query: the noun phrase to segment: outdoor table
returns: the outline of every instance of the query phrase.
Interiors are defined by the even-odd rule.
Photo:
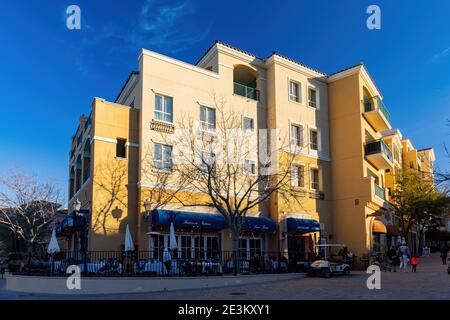
[[[217,273],[222,273],[222,266],[219,262],[207,261],[203,261],[198,263],[199,266],[201,263],[202,269],[202,273],[207,273],[207,271],[211,270]]]
[[[107,263],[103,262],[97,262],[95,263],[87,263],[87,269],[88,273],[99,273],[101,270],[101,268],[105,267]],[[119,263],[117,270],[114,271],[117,271],[118,273],[122,273],[122,264]],[[84,263],[80,264],[78,264],[79,269],[80,267],[81,272],[84,272]],[[106,271],[101,271],[107,273],[109,273]]]
[[[142,272],[153,272],[157,274],[158,275],[163,274],[167,274],[167,271],[165,266],[162,262],[158,261],[149,261],[144,264],[143,268],[138,270],[137,272],[141,273]]]

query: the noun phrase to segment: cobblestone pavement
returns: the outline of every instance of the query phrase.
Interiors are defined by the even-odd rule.
[[[103,299],[155,299],[168,300],[173,299],[182,300],[187,299],[196,300],[221,299],[238,300],[280,299],[293,300],[339,299],[351,300],[369,299],[431,299],[450,300],[450,277],[440,259],[438,254],[434,254],[430,257],[423,257],[416,273],[397,273],[382,272],[381,281],[381,290],[367,290],[366,282],[369,275],[364,272],[354,272],[349,276],[337,276],[329,279],[319,278],[311,278],[300,275],[298,279],[294,279],[247,286],[236,286],[224,288],[172,291],[170,292],[103,295],[66,296],[50,295],[42,295],[10,292],[4,289],[5,280],[0,280],[0,299]]]

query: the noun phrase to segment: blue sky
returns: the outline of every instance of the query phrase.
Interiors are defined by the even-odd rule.
[[[77,0],[71,1],[30,0],[26,2],[2,1],[0,13],[0,83],[2,119],[0,129],[0,174],[12,169],[23,170],[54,181],[66,192],[68,157],[71,135],[76,131],[78,115],[90,112],[90,104],[95,95],[113,101],[130,71],[136,69],[140,47],[163,53],[193,64],[216,39],[226,42],[264,58],[276,51],[328,74],[363,61],[383,94],[392,116],[393,126],[400,128],[404,135],[411,138],[416,148],[435,147],[438,168],[449,170],[450,164],[443,150],[444,141],[450,146],[450,126],[445,125],[450,116],[450,1],[370,1],[358,0],[324,1],[228,1],[223,5],[218,2],[189,0],[171,1],[130,1]],[[82,25],[81,30],[67,30],[65,9],[72,4],[80,5]],[[376,3],[381,9],[381,30],[366,29],[366,7]]]

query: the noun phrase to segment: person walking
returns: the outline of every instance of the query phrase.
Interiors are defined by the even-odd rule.
[[[388,271],[391,272],[396,272],[396,262],[397,252],[395,248],[396,247],[392,245],[388,251],[387,254],[388,259],[389,263],[389,267]]]
[[[166,248],[164,248],[163,255],[163,262],[165,266],[167,274],[168,277],[170,274],[171,269],[172,265],[172,257],[170,251]]]
[[[419,259],[418,255],[414,255],[411,259],[412,272],[416,272],[417,268],[417,266],[419,263]]]
[[[409,248],[406,244],[406,242],[403,242],[401,246],[399,248],[399,253],[401,261],[400,264],[400,270],[403,270],[403,272],[407,272],[408,270],[408,266],[410,258],[410,252]]]
[[[441,247],[440,254],[441,260],[442,258],[442,262],[445,266],[447,263],[447,258],[449,249],[447,249],[449,248],[445,245]]]

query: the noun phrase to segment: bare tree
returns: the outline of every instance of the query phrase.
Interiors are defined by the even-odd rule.
[[[31,260],[34,246],[47,235],[53,226],[56,211],[60,207],[60,203],[63,199],[60,192],[53,184],[46,182],[40,182],[36,177],[23,173],[13,171],[8,176],[0,177],[0,225],[5,227],[11,231],[14,235],[26,243],[28,256]]]
[[[178,123],[176,133],[168,144],[175,145],[174,156],[173,173],[189,192],[178,192],[175,197],[183,206],[200,206],[213,208],[223,215],[228,223],[232,236],[232,245],[235,256],[235,272],[239,272],[239,240],[244,220],[248,213],[255,211],[275,193],[283,197],[285,201],[299,201],[300,197],[295,188],[290,187],[291,166],[295,156],[290,148],[290,144],[283,143],[285,139],[278,137],[278,133],[260,129],[259,136],[256,130],[257,125],[253,124],[253,130],[243,130],[241,112],[235,112],[232,107],[227,107],[224,99],[213,96],[215,113],[207,108],[203,110],[199,125],[190,117],[185,117]],[[266,143],[268,139],[272,140],[270,144]]]

